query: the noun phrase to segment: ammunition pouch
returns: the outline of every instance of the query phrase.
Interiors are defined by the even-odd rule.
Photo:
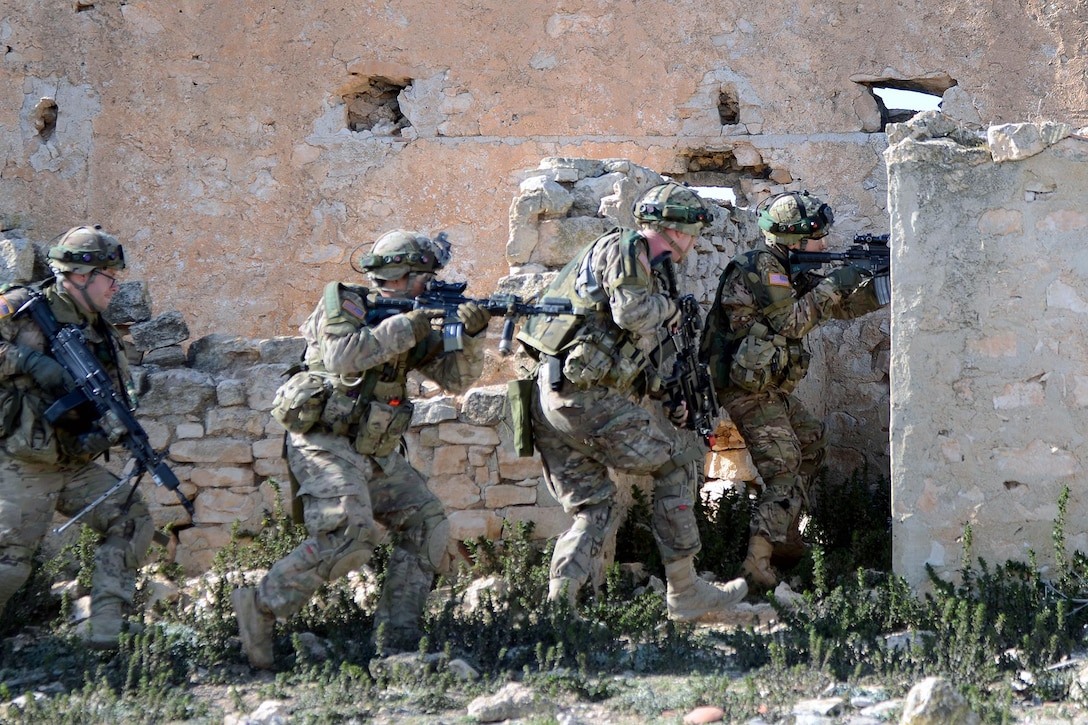
[[[811,355],[804,347],[800,340],[789,340],[787,344],[788,359],[785,376],[780,386],[783,392],[789,393],[794,390],[807,373],[810,361]]]
[[[532,419],[531,415],[532,405],[532,398],[536,387],[535,380],[531,379],[518,379],[509,381],[507,393],[509,408],[509,420],[512,427],[514,448],[519,457],[528,457],[532,456],[534,448]]]
[[[380,458],[389,455],[396,449],[411,423],[414,407],[411,402],[404,400],[397,403],[384,403],[377,401],[370,401],[359,421],[357,434],[353,443],[355,450],[361,454]]]
[[[277,391],[272,402],[271,415],[288,431],[294,433],[304,433],[310,430],[318,421],[322,420],[323,412],[333,386],[327,375],[302,369],[293,375]]]
[[[781,335],[773,334],[763,323],[755,323],[749,328],[748,333],[741,341],[732,359],[729,374],[731,383],[750,392],[761,392],[771,387],[778,387],[787,393],[792,392],[807,372],[811,355],[799,339],[789,339]]]
[[[760,392],[779,383],[789,363],[789,356],[786,337],[779,335],[772,335],[767,327],[760,323],[755,323],[741,341],[733,357],[729,373],[731,383],[750,392]]]
[[[624,333],[610,329],[591,329],[578,338],[566,353],[563,365],[563,376],[581,390],[585,390],[599,383],[624,394],[632,389],[649,362],[647,357]]]

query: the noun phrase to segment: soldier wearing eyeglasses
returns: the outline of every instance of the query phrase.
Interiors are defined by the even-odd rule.
[[[135,408],[134,392],[119,332],[102,315],[119,288],[118,273],[125,269],[124,251],[118,240],[97,225],[75,227],[62,234],[48,251],[48,262],[55,276],[32,286],[10,286],[0,289],[0,611],[31,575],[33,555],[46,533],[55,511],[71,516],[84,509],[116,484],[118,478],[96,462],[116,437],[86,405],[74,407],[50,422],[45,411],[74,387],[72,379],[52,356],[43,332],[29,315],[15,315],[35,288],[43,294],[58,324],[78,326],[94,353],[130,405]],[[145,560],[154,530],[149,512],[138,491],[108,498],[87,513],[83,521],[100,535],[91,584],[91,612],[79,632],[91,646],[102,649],[115,648],[133,600],[136,572]]]

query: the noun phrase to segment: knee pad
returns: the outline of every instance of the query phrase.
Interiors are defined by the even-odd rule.
[[[319,548],[318,555],[321,560],[318,571],[326,581],[333,581],[365,565],[370,559],[373,553],[374,545],[371,539],[370,532],[353,525],[318,537]]]

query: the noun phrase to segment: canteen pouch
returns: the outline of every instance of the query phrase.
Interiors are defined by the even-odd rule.
[[[512,427],[514,448],[519,457],[529,457],[533,455],[534,446],[532,420],[531,416],[532,396],[536,387],[534,379],[518,379],[509,381],[507,394],[510,411],[510,422]]]
[[[354,442],[354,449],[361,454],[380,458],[390,454],[396,449],[411,423],[414,406],[406,400],[395,404],[371,401],[359,423],[359,430]]]
[[[277,391],[272,402],[271,415],[288,431],[294,433],[306,433],[320,420],[331,387],[324,376],[304,370],[294,374]]]
[[[734,355],[730,369],[730,380],[734,385],[751,392],[760,392],[775,384],[790,362],[786,340],[782,335],[769,335],[766,327],[758,323],[753,325],[747,336],[742,339]]]

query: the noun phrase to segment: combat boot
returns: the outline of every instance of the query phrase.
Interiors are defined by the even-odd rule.
[[[126,622],[124,616],[124,603],[121,599],[111,596],[92,597],[89,618],[77,627],[76,632],[89,648],[105,651],[118,649],[121,632],[133,634],[141,633],[144,629],[142,624]]]
[[[800,516],[792,520],[784,543],[773,543],[773,551],[771,559],[772,565],[780,569],[790,569],[796,566],[804,556],[806,549],[806,545],[799,528]]]
[[[771,566],[770,560],[774,550],[772,543],[765,537],[758,535],[750,537],[747,556],[741,567],[742,574],[751,586],[766,590],[773,590],[777,584],[777,576]]]
[[[748,587],[743,578],[734,579],[721,586],[715,585],[702,579],[695,574],[692,556],[665,565],[667,584],[667,594],[666,599],[669,618],[675,621],[685,622],[692,621],[713,621],[727,610],[743,600],[747,593]]]
[[[242,647],[252,667],[258,669],[272,669],[274,661],[272,640],[275,618],[271,612],[259,602],[257,589],[252,588],[240,588],[232,591],[231,602],[237,619]]]

